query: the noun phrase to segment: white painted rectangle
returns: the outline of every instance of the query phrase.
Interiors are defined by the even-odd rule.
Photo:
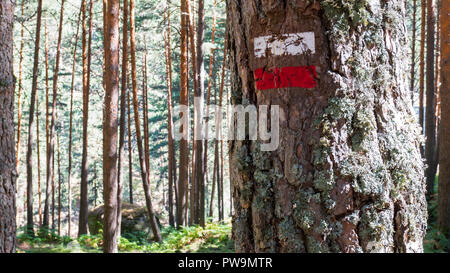
[[[315,39],[314,32],[303,32],[301,33],[297,33],[277,35],[263,36],[254,38],[254,51],[256,58],[261,58],[266,56],[268,50],[275,56],[290,55],[294,56],[303,54],[310,50],[313,55],[315,52]]]

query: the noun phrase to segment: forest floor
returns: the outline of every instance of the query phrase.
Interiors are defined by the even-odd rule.
[[[434,191],[435,193],[429,201],[428,204],[428,224],[427,233],[425,237],[424,244],[424,251],[427,253],[445,253],[450,252],[450,242],[445,236],[445,235],[438,230],[437,222],[438,214],[438,176],[436,179],[435,187]]]
[[[163,228],[161,232],[164,239],[162,244],[154,243],[149,243],[146,234],[123,234],[120,241],[119,248],[119,252],[124,253],[227,253],[234,253],[234,244],[231,238],[231,223],[227,222],[223,224],[213,223],[208,223],[205,228],[199,227],[186,227],[179,230],[172,228]],[[102,252],[102,235],[85,235],[76,240],[66,236],[62,237],[52,232],[48,232],[34,237],[27,236],[22,232],[18,237],[18,243],[17,252],[22,253],[98,253]]]

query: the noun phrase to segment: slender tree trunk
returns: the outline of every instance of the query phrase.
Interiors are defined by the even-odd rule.
[[[437,150],[436,149],[436,117],[435,115],[436,101],[434,83],[435,78],[434,77],[435,29],[435,22],[434,5],[433,0],[427,0],[427,46],[426,69],[426,118],[425,129],[426,139],[425,154],[428,166],[426,171],[427,183],[427,193],[430,197],[434,192],[434,188],[437,165],[435,158]]]
[[[422,252],[426,225],[426,192],[416,124],[411,118],[413,110],[406,74],[409,70],[406,38],[404,0],[382,1],[375,10],[368,6],[358,6],[358,11],[351,9],[353,16],[349,17],[348,2],[342,0],[322,1],[313,3],[274,1],[261,2],[254,0],[239,1],[227,0],[229,61],[234,105],[256,106],[263,120],[259,124],[270,123],[272,145],[265,146],[264,133],[260,140],[237,139],[230,141],[230,150],[235,213],[232,221],[236,252]],[[306,38],[297,40],[304,45],[294,50],[282,38],[294,33],[300,33]],[[282,54],[277,50],[270,50],[272,43],[295,55]],[[270,106],[270,120],[264,120],[264,110],[263,106]],[[371,45],[360,45],[364,37],[371,37]],[[294,78],[308,80],[309,84],[289,81]],[[391,20],[384,20],[382,15],[388,13]],[[281,77],[273,82],[269,79],[275,75]],[[250,114],[251,119],[256,119],[258,114]],[[297,76],[292,79],[290,70]],[[278,105],[280,116],[276,115]]]
[[[49,112],[50,112],[49,108],[50,102],[49,98],[50,94],[49,75],[49,66],[48,45],[47,24],[47,20],[45,20],[44,30],[45,34],[45,41],[44,39],[45,49],[44,53],[45,55],[45,87],[46,91],[45,95],[46,99],[46,116],[45,120],[46,136],[46,168],[48,168],[50,164],[49,157],[49,137],[50,123]],[[47,178],[47,172],[46,174],[46,192],[44,208],[43,222],[42,226],[48,229],[49,224],[50,220],[50,203],[51,187]]]
[[[438,221],[439,229],[450,239],[450,151],[448,147],[450,147],[450,65],[450,37],[448,34],[450,30],[450,5],[449,1],[442,1],[442,5],[440,9],[441,35],[441,59],[440,63],[441,67],[441,114],[440,135],[439,182],[439,188],[438,192],[439,196],[438,211]]]
[[[117,202],[118,198],[117,163],[118,117],[119,83],[119,32],[120,10],[120,0],[109,0],[107,7],[106,26],[106,32],[104,33],[105,41],[105,82],[106,86],[103,131],[103,181],[105,210],[103,240],[104,242],[103,249],[105,253],[117,253],[117,244],[118,206]]]
[[[220,121],[219,126],[218,136],[220,136],[220,167],[218,171],[220,170],[220,178],[218,181],[218,187],[220,193],[219,204],[219,221],[224,221],[224,195],[223,176],[224,172],[223,171],[223,151],[222,128],[222,116],[221,116],[219,120]],[[223,60],[221,80],[220,86],[219,97],[219,109],[221,109],[223,104],[223,94],[225,81],[225,77],[228,47],[227,49],[227,39],[225,39],[224,51]],[[219,115],[223,114],[220,111]]]
[[[212,188],[211,192],[209,213],[209,217],[212,218],[214,217],[214,198],[216,187],[217,182],[217,178],[218,172],[217,174],[218,158],[218,142],[219,141],[215,140],[214,150],[214,154],[213,173]]]
[[[217,2],[218,1],[214,0],[214,12],[212,24],[212,29],[211,44],[212,44],[209,62],[208,84],[207,91],[206,114],[205,129],[204,152],[204,163],[205,177],[205,181],[208,181],[208,140],[209,130],[210,100],[211,94],[212,80],[213,76],[212,75],[214,66],[215,50],[215,43],[216,21],[216,10],[215,10]],[[212,217],[211,208],[211,200],[210,202],[210,212],[209,217]],[[213,199],[213,194],[212,192],[211,199]],[[214,185],[214,181],[212,184]]]
[[[70,100],[70,106],[69,137],[68,158],[69,156],[68,163],[68,176],[67,180],[68,186],[68,230],[67,234],[70,238],[71,234],[71,221],[72,199],[71,177],[72,173],[72,145],[73,123],[73,106],[74,84],[75,77],[76,61],[76,56],[78,43],[79,33],[80,22],[82,11],[82,7],[80,7],[80,11],[78,16],[77,25],[77,29],[75,37],[73,54],[72,73],[71,83]]]
[[[0,253],[12,253],[16,251],[16,206],[15,199],[16,179],[17,175],[15,166],[16,162],[14,147],[14,99],[15,81],[13,71],[13,33],[14,11],[14,1],[8,0],[0,1],[0,40],[0,129],[0,161],[0,190]]]
[[[425,134],[425,113],[424,109],[425,93],[425,50],[426,28],[426,0],[421,0],[421,30],[420,53],[420,62],[419,89],[419,122],[422,129],[422,133]],[[421,147],[422,156],[424,156],[425,152],[423,147]]]
[[[54,72],[53,77],[53,91],[52,114],[49,135],[48,143],[47,160],[47,179],[46,183],[47,187],[51,182],[52,188],[52,192],[51,196],[52,200],[52,228],[55,229],[55,190],[53,170],[54,166],[54,157],[55,133],[56,119],[57,105],[58,83],[58,77],[60,61],[61,52],[62,32],[63,21],[64,15],[64,5],[65,1],[63,0],[61,3],[60,17],[59,26],[58,36],[57,49]],[[49,210],[47,203],[49,202],[50,195],[46,195],[46,203],[44,209],[44,219],[43,226],[48,228],[49,224],[48,217],[45,216],[45,212]],[[47,188],[47,194],[49,191]]]
[[[203,51],[204,35],[204,0],[199,0],[198,3],[197,43],[196,48],[196,76],[197,88],[194,93],[195,100],[193,101],[198,105],[194,105],[197,112],[195,118],[196,125],[194,130],[197,130],[196,133],[195,168],[194,183],[196,186],[196,194],[197,198],[196,203],[197,209],[196,218],[196,223],[204,227],[205,225],[205,166],[203,162],[204,158],[203,150],[204,146],[203,114],[204,108],[204,55]]]
[[[17,171],[19,167],[21,154],[20,150],[21,146],[22,117],[22,92],[23,88],[22,83],[23,61],[24,36],[24,6],[25,0],[22,0],[21,5],[21,37],[19,59],[19,65],[18,94],[17,105],[18,103],[17,130],[16,155],[16,163],[15,167]],[[23,219],[23,215],[26,209],[26,194],[25,194],[23,210],[22,211],[18,210],[17,220],[17,225],[20,225],[21,220]],[[20,191],[17,189],[18,185],[16,183],[16,192]]]
[[[189,143],[188,132],[189,128],[185,128],[185,125],[190,123],[185,122],[180,129],[180,133],[183,133],[183,129],[185,132],[180,141],[180,157],[179,168],[178,191],[177,221],[177,228],[181,227],[185,221],[185,217],[184,212],[186,208],[186,193],[188,181],[188,175],[189,153],[188,155]],[[187,68],[188,64],[187,59],[188,51],[187,53],[188,35],[187,36],[189,20],[188,22],[188,0],[180,0],[181,6],[181,19],[180,56],[180,105],[187,106],[189,105],[188,86],[188,79]],[[180,113],[180,118],[183,118],[183,113]]]
[[[121,84],[120,107],[120,124],[119,147],[119,154],[117,174],[118,178],[118,182],[117,189],[118,187],[117,200],[117,233],[116,237],[118,241],[118,245],[120,243],[122,210],[121,209],[122,205],[123,183],[123,162],[125,162],[125,149],[126,119],[127,97],[127,92],[128,60],[129,55],[128,54],[128,0],[123,0],[123,24],[122,47],[122,75]]]
[[[58,174],[58,235],[61,236],[61,218],[62,200],[61,196],[62,192],[61,190],[62,184],[61,167],[60,148],[60,135],[61,134],[57,133],[57,154]]]
[[[52,199],[51,210],[52,214],[51,215],[51,226],[52,232],[54,232],[56,228],[55,215],[55,193],[56,189],[55,182],[55,158],[54,153],[53,151],[52,161],[52,165],[51,184],[51,195]]]
[[[435,49],[436,53],[435,54],[435,78],[434,85],[436,101],[435,102],[436,129],[437,135],[437,146],[438,144],[435,160],[436,164],[438,164],[439,148],[439,135],[440,127],[439,127],[441,115],[440,114],[440,103],[441,105],[440,98],[440,42],[441,44],[440,35],[440,27],[441,29],[440,21],[440,17],[441,1],[437,0],[436,5],[436,13],[437,17],[436,22],[436,40],[435,45],[436,43]]]
[[[172,106],[173,108],[172,97],[172,76],[171,33],[170,14],[171,16],[170,7],[170,0],[168,0],[166,9],[165,13],[167,25],[166,26],[166,31],[164,32],[165,46],[166,74],[168,94],[167,106],[168,110],[168,196],[169,218],[169,225],[175,226],[174,207],[173,203],[174,199],[173,192],[174,194],[174,184],[176,181],[176,163],[174,146],[174,142],[173,135],[174,137],[173,126],[173,113]]]
[[[33,145],[34,138],[33,129],[35,113],[35,106],[37,85],[38,71],[39,59],[40,37],[41,22],[42,12],[42,0],[38,0],[37,17],[35,44],[33,71],[32,81],[31,100],[29,112],[28,134],[27,157],[27,232],[34,234],[33,227],[34,226],[33,217],[33,159],[32,161]],[[2,1],[2,5],[13,4],[3,1]],[[5,9],[5,13],[9,11],[9,9]],[[7,17],[4,18],[7,20]]]
[[[129,172],[129,200],[130,204],[134,204],[133,195],[133,171],[132,150],[132,146],[131,137],[132,139],[131,130],[131,125],[132,127],[131,120],[131,111],[130,94],[131,90],[128,90],[127,95],[127,108],[128,114],[127,112],[128,120],[128,158],[129,162],[128,166]],[[129,86],[129,79],[127,74],[127,86]]]
[[[201,134],[201,123],[199,123],[200,109],[203,103],[199,103],[196,99],[198,92],[199,84],[198,77],[197,50],[195,38],[195,23],[193,11],[191,11],[190,0],[186,1],[187,7],[188,33],[188,47],[190,47],[193,78],[194,100],[194,122],[193,146],[191,173],[190,179],[189,179],[191,187],[190,188],[189,221],[189,225],[194,225],[199,223],[198,218],[198,185],[197,174],[198,148],[197,140]],[[187,74],[189,79],[189,71]],[[189,80],[188,81],[188,87],[189,85]]]
[[[82,23],[82,51],[83,73],[83,141],[81,171],[80,194],[80,202],[79,225],[78,236],[88,233],[88,170],[89,166],[88,159],[88,128],[89,98],[90,88],[89,83],[90,71],[89,67],[90,63],[90,55],[88,55],[87,20],[87,15],[86,11],[87,1],[83,0],[82,4],[83,8]],[[105,180],[104,183],[108,183]]]
[[[38,181],[38,210],[39,222],[39,226],[42,226],[42,209],[41,202],[42,204],[41,183],[41,173],[40,152],[40,134],[39,130],[40,124],[39,119],[40,111],[39,90],[37,90],[36,93],[36,108],[37,106],[36,113],[36,133],[37,141],[36,139],[37,149],[37,161]],[[47,36],[47,31],[45,36],[46,38]]]
[[[229,213],[230,219],[233,215],[233,187],[231,179],[231,166],[230,157],[228,154],[228,163],[229,191],[229,207],[230,205],[229,211],[230,209]],[[230,92],[227,87],[227,96],[226,94],[227,100],[226,106],[227,108],[226,113],[227,121],[227,125],[231,124],[230,123],[230,118],[229,108],[230,98],[229,94]]]
[[[151,225],[154,236],[155,241],[161,242],[162,240],[159,228],[157,224],[156,218],[153,211],[153,207],[150,192],[150,184],[148,179],[150,175],[146,175],[148,170],[146,165],[144,152],[143,149],[141,132],[140,127],[139,111],[138,102],[137,85],[136,72],[136,53],[135,30],[135,21],[134,0],[130,0],[130,50],[131,58],[132,78],[133,100],[134,113],[136,134],[138,150],[139,154],[139,160],[141,168],[141,177],[143,185],[147,208],[149,216],[149,220]]]
[[[24,6],[25,0],[22,0],[21,5],[21,39],[20,43],[19,64],[19,68],[18,91],[18,102],[17,133],[16,156],[16,168],[18,171],[19,163],[20,165],[20,160],[21,136],[22,114],[22,90],[23,88],[22,83],[23,61],[24,36],[24,19],[25,21],[24,14]]]
[[[416,55],[416,46],[415,48],[416,42],[416,20],[417,4],[417,0],[413,0],[413,15],[412,24],[413,26],[411,44],[412,44],[411,55],[411,69],[410,82],[411,96],[413,103],[414,101],[414,97],[415,75],[415,71],[416,65],[415,67],[416,61],[415,63]]]
[[[143,120],[144,146],[144,150],[145,160],[147,168],[147,181],[150,181],[150,149],[149,138],[148,115],[148,100],[147,77],[147,50],[146,46],[145,37],[144,38],[144,46],[143,61],[142,66],[143,64],[142,75],[142,90]]]

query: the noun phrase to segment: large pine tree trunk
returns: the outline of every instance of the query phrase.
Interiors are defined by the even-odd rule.
[[[14,95],[15,81],[13,73],[13,31],[14,9],[14,1],[8,0],[0,1],[0,183],[2,186],[0,188],[0,253],[8,253],[15,252],[16,242],[16,222],[15,215],[16,211],[15,196],[16,184],[15,151],[14,146],[15,142],[14,133]]]
[[[280,105],[280,145],[274,152],[261,151],[261,141],[232,141],[230,145],[233,192],[235,214],[233,223],[236,251],[241,252],[421,252],[426,225],[425,188],[417,128],[407,83],[405,11],[404,2],[399,0],[389,1],[352,2],[340,0],[332,0],[311,3],[307,1],[292,1],[228,0],[229,65],[232,79],[232,104]],[[255,70],[264,68],[265,78],[271,75],[271,68],[309,66],[306,70],[298,69],[297,77],[291,79],[311,79],[312,83],[296,82],[307,88],[293,87],[257,91],[256,85],[265,90],[264,82],[271,84],[266,78],[260,84],[255,81]],[[285,38],[282,34],[314,32],[312,40],[297,40],[292,51],[286,46],[287,54],[281,55],[279,50],[254,51],[255,37],[270,36],[259,40],[268,43]],[[278,87],[292,84],[281,79]]]
[[[441,108],[440,139],[439,180],[439,203],[438,207],[439,215],[438,221],[440,229],[450,238],[450,151],[448,147],[450,147],[450,63],[450,37],[448,34],[450,30],[450,5],[449,1],[442,1],[441,12],[441,62]]]

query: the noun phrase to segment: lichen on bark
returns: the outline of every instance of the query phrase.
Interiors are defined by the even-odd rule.
[[[233,232],[238,252],[422,252],[427,219],[423,167],[419,149],[422,141],[415,120],[407,83],[407,43],[404,4],[400,1],[373,0],[273,1],[254,0],[244,1],[228,1],[228,28],[230,55],[229,63],[233,90],[232,103],[238,104],[245,100],[256,105],[279,105],[282,112],[280,123],[280,148],[273,152],[260,152],[258,141],[232,141],[230,147],[234,204]],[[316,65],[318,86],[312,89],[288,88],[260,91],[256,90],[253,71],[260,67]],[[253,54],[253,39],[258,36],[275,35],[306,31],[315,31],[316,53],[303,56],[289,56],[257,58]]]

